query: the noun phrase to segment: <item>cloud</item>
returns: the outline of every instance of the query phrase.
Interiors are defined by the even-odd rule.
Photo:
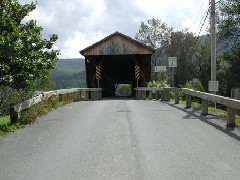
[[[38,0],[37,9],[31,13],[28,19],[36,19],[39,25],[43,27],[43,37],[46,38],[51,34],[58,34],[59,38],[56,47],[61,50],[61,54],[60,58],[71,58],[80,57],[79,50],[83,49],[110,34],[118,31],[132,37],[136,34],[139,28],[141,21],[145,22],[147,20],[153,18],[157,18],[162,20],[175,29],[180,30],[186,27],[190,27],[191,30],[194,30],[193,23],[196,17],[202,2],[202,0],[191,0],[187,1],[177,0],[117,0]],[[19,0],[23,3],[30,3],[32,0]]]

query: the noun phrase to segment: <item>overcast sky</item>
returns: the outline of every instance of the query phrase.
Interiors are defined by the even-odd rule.
[[[181,30],[188,27],[194,33],[198,34],[204,14],[209,4],[209,0],[38,0],[37,9],[31,13],[27,19],[36,19],[39,25],[44,28],[43,33],[44,37],[48,37],[52,33],[58,34],[59,38],[55,48],[62,50],[60,58],[77,58],[81,57],[78,51],[85,48],[107,36],[117,31],[118,31],[133,38],[138,31],[141,23],[153,18],[160,19],[176,30]],[[19,0],[23,3],[29,3],[33,0]],[[203,33],[206,28],[203,28]]]

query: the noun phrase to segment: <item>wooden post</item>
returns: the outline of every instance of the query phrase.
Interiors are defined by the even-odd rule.
[[[234,108],[228,107],[227,108],[227,126],[230,127],[235,127],[235,116],[236,110]]]
[[[16,113],[13,107],[11,107],[10,110],[10,122],[11,124],[18,123],[19,117],[19,115],[17,111]]]
[[[167,101],[166,95],[166,91],[162,90],[161,93],[161,101]]]
[[[201,107],[202,111],[202,115],[207,115],[208,113],[208,101],[204,99],[202,99],[202,106]]]
[[[152,95],[152,91],[150,89],[149,94],[149,98],[148,96],[149,100],[151,100],[153,99]]]
[[[175,92],[175,104],[179,104],[179,92]]]
[[[166,101],[169,102],[170,102],[170,93],[167,89],[165,92],[166,97]]]
[[[142,92],[142,100],[146,100],[146,91],[144,89]]]
[[[85,100],[87,100],[88,102],[89,98],[89,93],[90,93],[87,89],[85,92]]]
[[[186,94],[186,108],[191,108],[191,95]]]
[[[139,98],[139,91],[137,90],[135,90],[135,99],[138,100]]]
[[[91,93],[91,100],[94,101],[95,99],[95,91],[90,91]]]
[[[156,100],[159,100],[160,98],[160,91],[156,91]]]

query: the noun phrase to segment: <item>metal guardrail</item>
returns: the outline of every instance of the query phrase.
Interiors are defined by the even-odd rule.
[[[191,107],[192,96],[201,98],[202,102],[202,106],[201,107],[203,116],[208,114],[208,102],[212,102],[221,104],[227,107],[227,126],[235,126],[235,118],[236,110],[240,108],[240,100],[233,99],[226,97],[198,91],[195,91],[191,89],[183,88],[155,88],[149,87],[151,88],[142,87],[138,87],[140,88],[135,88],[135,93],[136,99],[140,99],[144,100],[149,99],[150,101],[153,97],[153,93],[157,94],[155,99],[159,100],[160,98],[161,100],[162,101],[170,101],[170,92],[176,93],[175,94],[175,104],[179,103],[179,94],[182,93],[186,95],[186,107],[189,108]]]
[[[62,100],[64,95],[69,95],[69,94],[73,95],[73,101],[88,100],[98,100],[102,99],[102,89],[100,88],[75,88],[71,89],[64,89],[46,92],[39,93],[39,94],[29,99],[22,102],[16,104],[11,107],[10,108],[10,118],[11,123],[14,123],[18,121],[18,113],[24,110],[29,108],[34,105],[42,101],[51,97],[56,96],[58,97],[60,101]]]

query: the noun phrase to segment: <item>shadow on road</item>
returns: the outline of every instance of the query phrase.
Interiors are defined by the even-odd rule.
[[[210,122],[211,118],[213,120],[222,120],[216,116],[210,114],[208,115],[201,115],[200,109],[194,108],[189,108],[179,107],[179,105],[178,104],[174,104],[166,102],[161,102],[173,107],[179,110],[186,112],[187,115],[183,118],[186,119],[188,119],[192,117],[196,117],[195,118],[200,120],[205,123],[212,126],[218,130],[222,132],[239,141],[240,141],[240,134],[234,131],[235,129],[236,128],[236,130],[240,130],[237,127],[228,127],[226,125],[222,125],[215,123],[217,122],[211,121]]]

